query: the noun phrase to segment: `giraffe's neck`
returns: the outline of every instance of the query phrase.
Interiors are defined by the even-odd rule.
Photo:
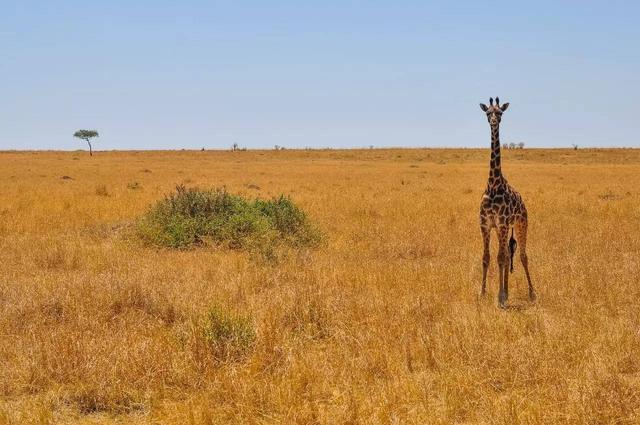
[[[491,156],[490,163],[489,186],[492,186],[498,183],[502,180],[501,165],[500,139],[499,136],[499,125],[498,124],[494,125],[491,125]]]

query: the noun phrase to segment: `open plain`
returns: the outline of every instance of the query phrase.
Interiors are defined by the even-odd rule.
[[[479,203],[488,175],[489,149],[206,151],[88,152],[0,152],[0,424],[76,423],[476,423],[485,424],[590,423],[639,423],[640,415],[640,150],[503,150],[503,173],[522,195],[529,211],[528,260],[539,297],[535,306],[528,303],[525,277],[519,261],[511,278],[509,309],[497,309],[496,242],[493,237],[487,297],[479,300],[482,244],[478,222]],[[290,196],[326,236],[318,248],[293,251],[274,263],[248,253],[209,246],[185,250],[159,249],[145,245],[135,236],[135,220],[179,183],[206,188],[221,187],[251,197]],[[211,308],[246,317],[257,335],[245,357],[216,361],[202,337],[202,322]]]

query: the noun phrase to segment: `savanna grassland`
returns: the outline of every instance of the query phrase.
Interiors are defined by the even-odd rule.
[[[510,280],[510,309],[497,309],[496,243],[494,237],[487,299],[479,300],[482,246],[478,222],[479,202],[488,176],[489,150],[250,151],[244,152],[99,152],[90,158],[86,152],[2,152],[0,160],[0,424],[71,423],[437,423],[524,424],[547,423],[640,423],[640,150],[509,150],[503,153],[503,172],[524,197],[530,216],[528,251],[539,302],[529,305],[523,269],[518,261]],[[320,246],[292,250],[273,262],[245,251],[208,246],[185,249],[156,248],[141,241],[134,231],[138,218],[179,184],[209,188],[226,186],[228,192],[267,199],[282,194],[290,196],[325,236]],[[217,357],[202,329],[214,314],[248,331],[240,351]]]

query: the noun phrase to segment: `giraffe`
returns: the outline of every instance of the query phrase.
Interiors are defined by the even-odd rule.
[[[507,110],[509,103],[500,104],[497,96],[495,102],[490,98],[490,105],[480,104],[481,109],[486,113],[491,130],[491,146],[490,171],[487,187],[482,197],[480,209],[480,224],[483,240],[483,271],[480,295],[484,295],[486,291],[486,282],[487,272],[490,261],[490,233],[492,229],[496,229],[499,242],[499,248],[497,260],[499,271],[499,285],[498,303],[501,308],[505,308],[508,297],[509,253],[511,260],[511,271],[513,271],[513,258],[517,240],[519,247],[520,260],[524,268],[528,284],[530,302],[534,302],[536,298],[536,293],[532,283],[528,267],[528,258],[526,252],[527,231],[528,225],[527,210],[520,194],[508,184],[501,170],[499,126],[503,112]],[[513,231],[509,240],[509,230]]]

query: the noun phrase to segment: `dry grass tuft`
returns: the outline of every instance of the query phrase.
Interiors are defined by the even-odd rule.
[[[97,196],[101,196],[105,197],[109,196],[109,193],[106,187],[106,186],[101,184],[101,185],[96,186],[95,193]]]

